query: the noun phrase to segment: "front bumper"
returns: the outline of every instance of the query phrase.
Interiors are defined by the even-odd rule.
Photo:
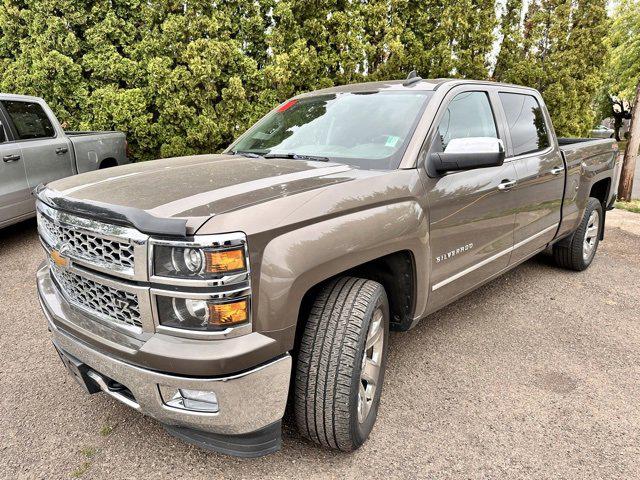
[[[39,271],[38,282],[41,305],[46,316],[55,346],[64,353],[75,358],[95,372],[126,387],[134,400],[114,394],[102,385],[101,389],[116,399],[170,427],[169,431],[187,440],[191,439],[202,446],[201,434],[206,433],[217,435],[217,441],[223,436],[239,436],[245,440],[252,432],[262,432],[279,423],[284,413],[287,399],[292,361],[288,353],[257,367],[232,375],[213,377],[181,376],[158,372],[127,363],[97,350],[74,335],[66,326],[73,324],[70,318],[63,318],[66,314],[83,315],[71,307],[61,295],[52,295],[52,290],[46,287],[51,280],[45,272]],[[161,394],[161,387],[211,391],[215,392],[218,399],[219,409],[218,413],[206,413],[186,410],[167,405]],[[213,450],[225,450],[213,446]],[[235,453],[227,448],[226,453]],[[194,431],[198,438],[194,438]]]

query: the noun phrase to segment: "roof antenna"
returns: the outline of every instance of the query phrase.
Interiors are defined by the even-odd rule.
[[[409,86],[423,79],[418,75],[416,70],[412,70],[408,75],[406,79],[403,83],[403,86]]]

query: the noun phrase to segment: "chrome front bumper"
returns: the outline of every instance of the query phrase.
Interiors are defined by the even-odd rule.
[[[290,355],[286,354],[267,363],[239,374],[213,378],[189,377],[166,374],[142,368],[122,361],[93,349],[59,326],[65,324],[66,319],[57,317],[67,309],[51,308],[45,299],[51,297],[40,294],[40,299],[43,311],[47,317],[54,344],[65,353],[74,357],[95,372],[125,386],[131,393],[134,400],[122,396],[97,382],[101,389],[116,399],[166,425],[225,435],[243,435],[256,431],[280,421],[284,413],[288,392],[292,361]],[[218,413],[206,413],[182,409],[167,405],[161,396],[160,386],[174,388],[214,391],[218,399],[219,409]],[[56,301],[64,303],[65,299],[59,295]],[[39,281],[39,290],[43,287]]]

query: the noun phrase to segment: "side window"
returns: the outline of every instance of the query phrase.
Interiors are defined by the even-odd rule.
[[[498,138],[496,125],[487,93],[475,91],[461,93],[455,96],[448,106],[438,126],[438,134],[431,151],[446,151],[448,144],[452,139],[467,138]]]
[[[36,103],[19,101],[3,101],[2,103],[17,132],[18,139],[22,140],[29,139],[46,138],[55,136],[55,131],[48,117],[40,105]]]
[[[6,142],[7,138],[6,132],[3,124],[0,118],[0,144]]]
[[[547,128],[542,110],[536,98],[530,95],[507,93],[499,93],[501,103],[505,112],[507,123],[510,133],[513,149],[513,154],[516,156],[534,152],[545,149],[550,145]]]

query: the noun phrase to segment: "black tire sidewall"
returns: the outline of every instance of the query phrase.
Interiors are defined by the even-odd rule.
[[[580,229],[579,244],[574,247],[577,256],[579,251],[579,260],[582,265],[582,269],[586,269],[592,262],[596,255],[599,244],[602,227],[604,219],[603,216],[603,211],[601,203],[596,199],[590,197]],[[598,219],[598,231],[597,233],[594,247],[588,260],[586,262],[582,254],[582,248],[585,239],[589,218],[594,210],[598,211],[599,216]]]
[[[388,350],[389,338],[389,306],[387,297],[384,290],[380,285],[375,299],[368,305],[358,344],[358,354],[354,360],[354,364],[352,368],[353,374],[351,381],[350,392],[350,430],[354,448],[357,448],[365,442],[372,430],[376,420],[381,394],[383,389]],[[361,364],[368,331],[372,320],[373,314],[378,307],[382,307],[384,318],[383,323],[384,333],[383,350],[379,380],[372,406],[367,417],[363,423],[358,422],[358,399],[360,379],[362,366]]]

